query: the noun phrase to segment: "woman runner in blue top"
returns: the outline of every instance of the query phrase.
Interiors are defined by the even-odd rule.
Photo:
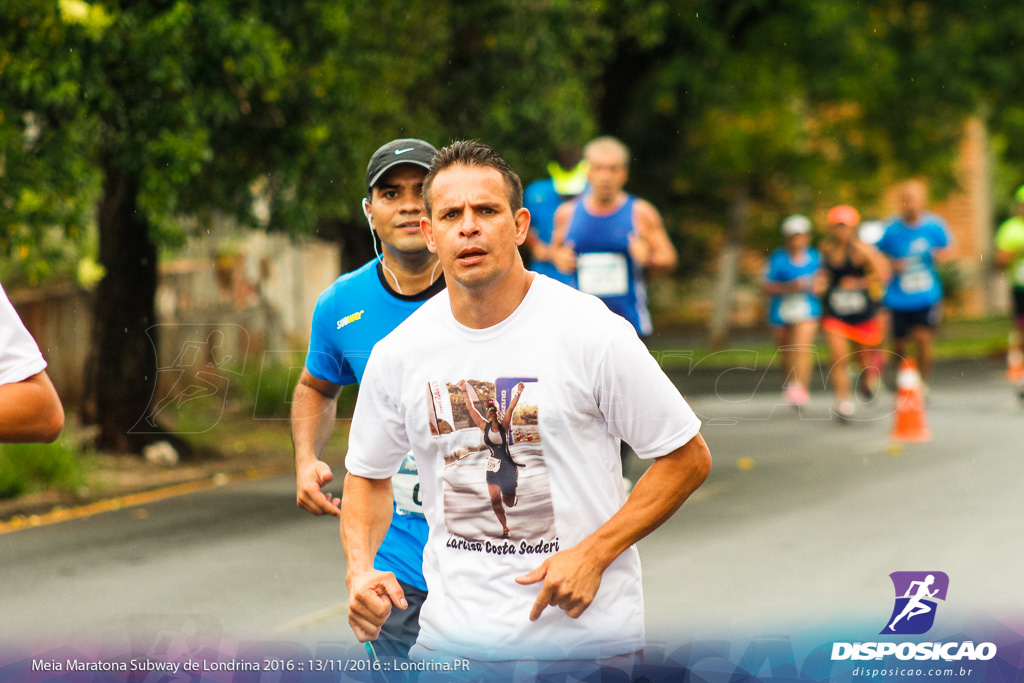
[[[782,400],[795,406],[805,405],[809,400],[808,387],[811,369],[811,348],[821,310],[820,300],[813,294],[815,277],[820,265],[819,253],[810,245],[811,221],[802,215],[792,215],[781,223],[786,245],[771,254],[762,285],[765,292],[770,295],[769,320],[779,347],[781,363],[786,383]]]

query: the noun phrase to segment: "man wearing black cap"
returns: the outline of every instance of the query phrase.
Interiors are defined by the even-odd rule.
[[[340,516],[340,499],[322,490],[334,478],[329,466],[320,459],[335,422],[337,398],[342,386],[360,382],[372,347],[445,285],[437,256],[428,251],[419,225],[424,212],[422,185],[436,150],[430,144],[418,139],[397,139],[376,150],[367,167],[366,182],[368,191],[362,207],[371,229],[381,241],[379,256],[355,271],[339,277],[319,298],[314,311],[309,353],[295,392],[291,414],[297,478],[297,505],[316,515]],[[410,455],[403,463],[399,475],[393,478],[394,507],[389,530],[375,557],[374,565],[378,570],[393,572],[403,586],[411,609],[395,610],[385,624],[376,646],[378,654],[404,657],[417,637],[419,606],[426,597],[426,585],[422,572],[422,553],[427,535],[415,463]]]

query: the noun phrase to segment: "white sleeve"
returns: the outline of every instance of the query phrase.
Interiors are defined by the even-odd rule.
[[[611,339],[598,365],[595,397],[611,432],[631,446],[639,458],[653,458],[666,455],[686,444],[699,432],[701,423],[680,393],[661,369],[628,322],[619,318],[622,323],[611,326]]]
[[[383,360],[377,346],[372,352],[363,376],[354,412],[345,462],[346,470],[355,475],[370,479],[383,479],[391,477],[397,473],[406,454],[411,451],[399,401],[391,397],[401,395],[400,373],[386,372],[384,366],[389,366],[394,370],[394,365]]]
[[[25,327],[13,306],[0,285],[0,385],[22,381],[44,370],[47,364],[33,338]]]

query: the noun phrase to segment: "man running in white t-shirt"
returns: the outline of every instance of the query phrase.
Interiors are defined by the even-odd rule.
[[[603,660],[631,655],[644,647],[643,601],[638,552],[633,545],[669,518],[707,477],[711,456],[699,432],[700,422],[628,324],[598,299],[526,270],[516,248],[527,238],[530,221],[518,176],[494,150],[477,142],[456,142],[438,153],[425,181],[423,231],[429,249],[438,254],[449,288],[429,301],[374,347],[357,403],[349,443],[341,527],[348,568],[349,622],[360,641],[373,640],[393,607],[403,609],[407,601],[392,574],[373,570],[372,558],[390,520],[391,478],[409,451],[416,457],[429,536],[423,557],[428,596],[420,615],[421,632],[411,655],[423,659],[462,657],[477,661],[554,660]],[[466,403],[484,415],[492,402],[500,415],[508,411],[508,454],[519,465],[516,506],[506,508],[507,525],[494,518],[485,475],[493,457]],[[640,457],[654,460],[627,500],[622,488],[619,441],[629,442]]]
[[[35,342],[0,286],[0,443],[54,442],[64,427],[64,413],[60,400],[45,370],[47,364]]]

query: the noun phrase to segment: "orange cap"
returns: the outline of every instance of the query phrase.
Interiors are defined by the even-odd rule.
[[[829,210],[827,216],[827,220],[830,225],[836,225],[841,224],[849,226],[855,226],[859,224],[860,220],[860,216],[857,210],[850,206],[846,205],[838,205]]]

